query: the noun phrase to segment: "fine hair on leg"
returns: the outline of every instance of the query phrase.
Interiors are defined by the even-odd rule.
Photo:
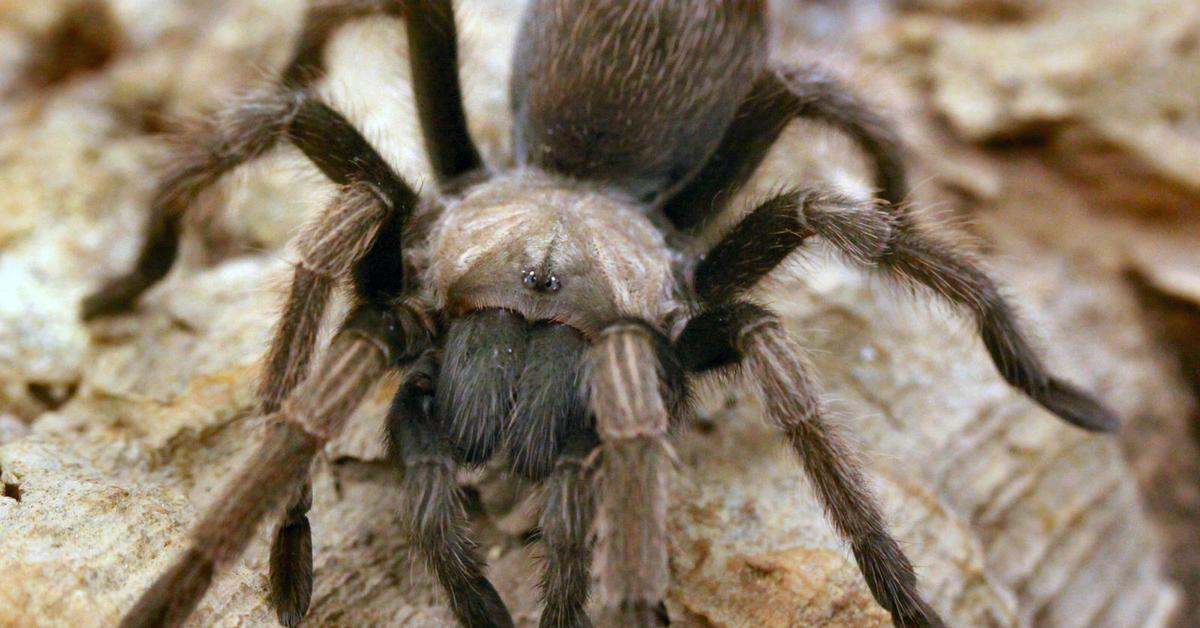
[[[738,365],[760,396],[769,419],[782,430],[805,470],[835,529],[848,541],[862,573],[876,601],[891,613],[896,627],[942,626],[942,621],[919,593],[914,569],[892,536],[853,452],[823,415],[816,380],[801,348],[769,310],[742,301],[719,305],[692,319],[677,340],[677,348],[690,371],[699,372]]]
[[[173,165],[161,181],[154,198],[143,249],[133,270],[113,280],[85,300],[83,310],[85,320],[130,309],[140,295],[165,276],[176,258],[184,213],[198,195],[235,167],[275,146],[280,137],[288,137],[330,180],[343,185],[358,183],[370,186],[390,205],[412,208],[416,203],[416,195],[349,122],[327,105],[302,93],[265,92],[230,106],[220,114],[209,119],[181,140]]]
[[[259,390],[261,411],[267,414],[276,412],[286,397],[306,378],[324,312],[334,285],[366,260],[369,250],[378,242],[379,228],[397,213],[403,218],[410,211],[409,207],[394,208],[371,187],[361,183],[354,183],[342,189],[326,210],[306,227],[298,239],[299,262],[296,267],[291,291],[276,330],[265,364]],[[310,480],[305,482],[288,504],[270,549],[270,597],[281,624],[294,627],[303,617],[311,600],[313,573],[311,527],[307,516],[312,500]],[[395,246],[386,242],[380,246]]]
[[[340,432],[345,422],[372,387],[396,360],[407,359],[428,346],[430,333],[425,324],[426,318],[405,306],[390,309],[368,306],[355,309],[331,344],[313,378],[286,399],[280,411],[269,419],[258,450],[231,479],[218,501],[211,505],[192,530],[191,541],[181,557],[145,591],[121,622],[122,627],[179,626],[200,601],[217,569],[226,567],[241,555],[261,520],[282,505],[306,479],[310,462],[322,445]]]
[[[166,276],[177,256],[184,216],[196,198],[234,168],[265,153],[274,147],[295,114],[300,102],[298,94],[271,89],[253,93],[230,103],[212,115],[178,134],[171,159],[153,194],[142,247],[132,270],[111,280],[85,299],[82,305],[82,316],[86,320],[122,312],[131,308],[140,295]]]
[[[998,287],[970,256],[942,238],[918,226],[911,215],[895,207],[871,201],[860,201],[824,189],[808,188],[778,194],[758,206],[721,239],[697,266],[694,282],[699,298],[708,304],[729,301],[747,292],[813,235],[825,240],[852,262],[909,286],[921,286],[971,314],[992,360],[1006,381],[1068,422],[1091,431],[1112,431],[1120,425],[1116,414],[1076,386],[1049,373],[1022,330],[1013,307],[1003,298]]]
[[[621,320],[610,325],[602,331],[589,352],[585,381],[601,444],[595,534],[596,593],[602,609],[598,623],[605,626],[632,625],[665,625],[667,621],[661,606],[669,580],[666,511],[668,503],[668,476],[673,455],[667,437],[671,413],[679,410],[677,401],[687,396],[681,390],[682,370],[663,335],[648,324],[637,320]]]
[[[276,411],[286,396],[306,377],[325,310],[336,283],[349,273],[366,253],[393,208],[362,183],[345,187],[317,219],[307,226],[298,240],[300,259],[294,271],[290,290],[266,358],[258,392],[262,413],[268,414]],[[407,213],[410,208],[400,208],[400,213]]]
[[[436,397],[433,390],[437,368],[432,356],[427,355],[414,366],[394,400],[387,418],[388,449],[403,471],[402,488],[405,498],[401,520],[449,598],[451,608],[460,622],[468,628],[507,628],[513,626],[511,616],[496,590],[484,574],[485,563],[468,531],[468,522],[462,496],[455,477],[457,466],[455,453],[435,412]]]
[[[80,312],[85,321],[130,310],[142,294],[166,276],[177,258],[185,215],[196,199],[233,169],[270,151],[286,136],[336,183],[362,182],[375,185],[398,205],[405,189],[392,184],[391,170],[347,120],[308,94],[311,84],[325,74],[321,54],[336,29],[349,20],[373,15],[408,16],[415,90],[427,144],[440,181],[446,186],[476,171],[473,181],[483,176],[483,165],[466,128],[458,86],[456,40],[451,3],[435,0],[407,3],[396,0],[315,0],[309,8],[294,55],[280,76],[279,84],[236,100],[177,134],[172,158],[153,195],[142,247],[132,270],[110,280],[84,300]]]
[[[142,248],[132,270],[108,282],[84,301],[81,314],[85,320],[120,313],[132,308],[139,296],[167,275],[177,256],[184,218],[190,207],[203,192],[239,165],[261,156],[274,147],[283,136],[311,84],[323,75],[322,51],[337,28],[347,20],[380,11],[385,0],[347,0],[339,2],[315,0],[309,9],[293,56],[281,74],[278,85],[255,91],[222,107],[215,112],[192,123],[174,136],[172,158],[160,178],[151,202]]]
[[[887,248],[877,260],[876,268],[885,275],[911,284],[924,286],[939,296],[972,314],[983,342],[998,370],[1008,383],[1021,390],[1045,408],[1074,425],[1090,431],[1112,432],[1118,429],[1121,421],[1115,412],[1074,384],[1050,373],[1022,330],[1015,310],[1002,295],[999,287],[969,256],[936,235],[920,228],[910,214],[888,209],[893,233]]]
[[[546,484],[546,503],[540,519],[541,533],[545,554],[545,563],[540,584],[544,610],[540,622],[541,628],[588,628],[592,625],[587,613],[592,559],[591,531],[595,513],[595,459],[592,455],[599,443],[595,430],[589,425],[587,413],[566,415],[570,421],[561,431],[563,435],[559,454]]]
[[[912,565],[887,530],[887,526],[853,454],[824,417],[816,393],[816,384],[798,346],[776,321],[766,321],[743,331],[741,341],[751,381],[756,382],[770,418],[783,430],[800,459],[835,528],[847,539],[870,589],[877,601],[892,614],[895,625],[899,627],[942,626],[942,621],[920,594]]]

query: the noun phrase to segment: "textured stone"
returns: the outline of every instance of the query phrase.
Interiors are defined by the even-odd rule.
[[[253,416],[255,378],[291,256],[284,243],[331,191],[295,155],[285,152],[243,172],[205,202],[205,218],[190,229],[183,262],[133,315],[83,326],[75,305],[87,290],[132,261],[162,142],[146,133],[147,121],[191,111],[256,78],[248,65],[279,63],[303,7],[299,0],[256,0],[201,8],[202,2],[115,2],[126,44],[111,65],[41,92],[10,95],[0,106],[0,317],[0,444],[0,565],[0,625],[111,625],[179,551],[200,511],[222,495],[223,480],[253,446],[260,422]],[[1003,385],[966,323],[816,255],[761,292],[813,352],[835,414],[858,444],[894,531],[915,561],[924,588],[953,626],[1163,626],[1177,603],[1177,590],[1163,575],[1160,532],[1143,510],[1138,478],[1173,478],[1156,462],[1192,403],[1166,353],[1155,345],[1124,275],[1131,249],[1117,246],[1126,223],[1089,215],[1091,197],[1040,162],[983,153],[939,133],[901,72],[875,71],[925,167],[941,179],[917,193],[917,203],[944,203],[967,190],[993,266],[1041,334],[1053,364],[1115,405],[1128,419],[1125,456],[1114,438],[1084,435],[1064,425]],[[799,469],[747,394],[705,393],[702,426],[679,436],[671,515],[673,584],[667,606],[677,625],[885,626],[888,616],[874,604],[846,550],[829,528]],[[444,599],[397,529],[397,473],[381,459],[380,418],[395,381],[378,389],[317,464],[313,514],[316,578],[310,625],[450,625]],[[334,79],[324,89],[409,179],[426,181],[395,23],[351,25],[333,46]],[[493,163],[509,163],[505,82],[516,14],[508,1],[463,0],[466,93],[474,131]],[[520,541],[531,520],[527,505],[504,516],[505,491],[488,489],[498,514],[476,522],[493,578],[522,626],[537,622],[536,546]],[[863,192],[862,170],[843,142],[805,127],[791,130],[745,197],[815,176]],[[217,580],[191,625],[270,625],[274,620],[265,600],[268,525],[244,558]],[[67,4],[0,2],[0,24],[14,24],[15,40],[0,45],[0,78],[19,74],[15,61]],[[797,58],[811,47],[798,20],[782,22],[777,59]]]
[[[943,23],[933,36],[931,72],[934,101],[957,131],[971,139],[1007,139],[1075,127],[1076,136],[1067,140],[1066,153],[1079,153],[1081,145],[1092,144],[1090,152],[1123,154],[1127,169],[1137,169],[1194,192],[1200,191],[1200,6],[1189,0],[1070,0],[1032,10],[1027,22]]]

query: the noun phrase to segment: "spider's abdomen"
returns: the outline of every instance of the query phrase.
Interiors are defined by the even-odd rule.
[[[567,188],[554,181],[520,176],[486,183],[446,210],[433,233],[429,279],[439,304],[451,317],[482,308],[502,308],[518,312],[530,320],[556,320],[591,335],[618,316],[634,316],[651,321],[663,321],[673,307],[674,288],[669,251],[661,233],[639,211],[592,190]]]
[[[713,151],[741,101],[766,63],[765,0],[534,0],[529,3],[517,45],[512,82],[516,151],[519,162],[569,176],[603,182],[644,202],[653,203],[691,178]]]

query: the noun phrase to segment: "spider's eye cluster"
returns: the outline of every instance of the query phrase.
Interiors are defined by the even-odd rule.
[[[527,269],[522,272],[522,283],[527,288],[538,291],[556,292],[561,289],[562,283],[556,275],[550,274],[543,276],[537,271],[533,269]]]

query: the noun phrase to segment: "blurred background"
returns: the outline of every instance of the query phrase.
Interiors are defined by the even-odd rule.
[[[828,65],[898,122],[911,156],[914,207],[971,242],[1006,286],[1055,368],[1096,392],[1127,418],[1118,437],[1089,436],[1070,429],[1003,386],[968,325],[942,309],[881,286],[815,254],[762,294],[812,348],[837,416],[856,434],[887,510],[936,607],[958,626],[1200,626],[1200,135],[1200,4],[1194,0],[772,0],[775,62]],[[255,436],[254,380],[291,255],[286,242],[332,191],[298,156],[285,149],[241,170],[197,203],[179,267],[129,315],[84,326],[76,306],[88,289],[131,264],[168,134],[185,119],[266,78],[288,58],[305,0],[0,0],[0,574],[0,626],[110,625],[179,548],[189,526]],[[753,401],[737,391],[705,395],[701,428],[681,435],[673,514],[671,619],[683,626],[887,626],[789,458],[758,418]],[[382,459],[378,423],[389,390],[380,390],[319,464],[314,515],[318,581],[309,625],[449,625],[444,600],[394,529],[394,473]],[[320,89],[412,181],[428,181],[410,104],[402,25],[378,20],[348,25],[326,53],[334,72]],[[492,164],[510,164],[506,83],[520,1],[460,0],[465,86],[472,129]],[[537,623],[535,545],[526,541],[536,504],[484,477],[463,478],[485,497],[477,525],[498,586],[523,626]],[[849,143],[825,129],[799,124],[789,130],[745,195],[817,178],[865,195],[867,171]],[[272,625],[265,599],[265,543],[259,543],[204,599],[193,625]]]

